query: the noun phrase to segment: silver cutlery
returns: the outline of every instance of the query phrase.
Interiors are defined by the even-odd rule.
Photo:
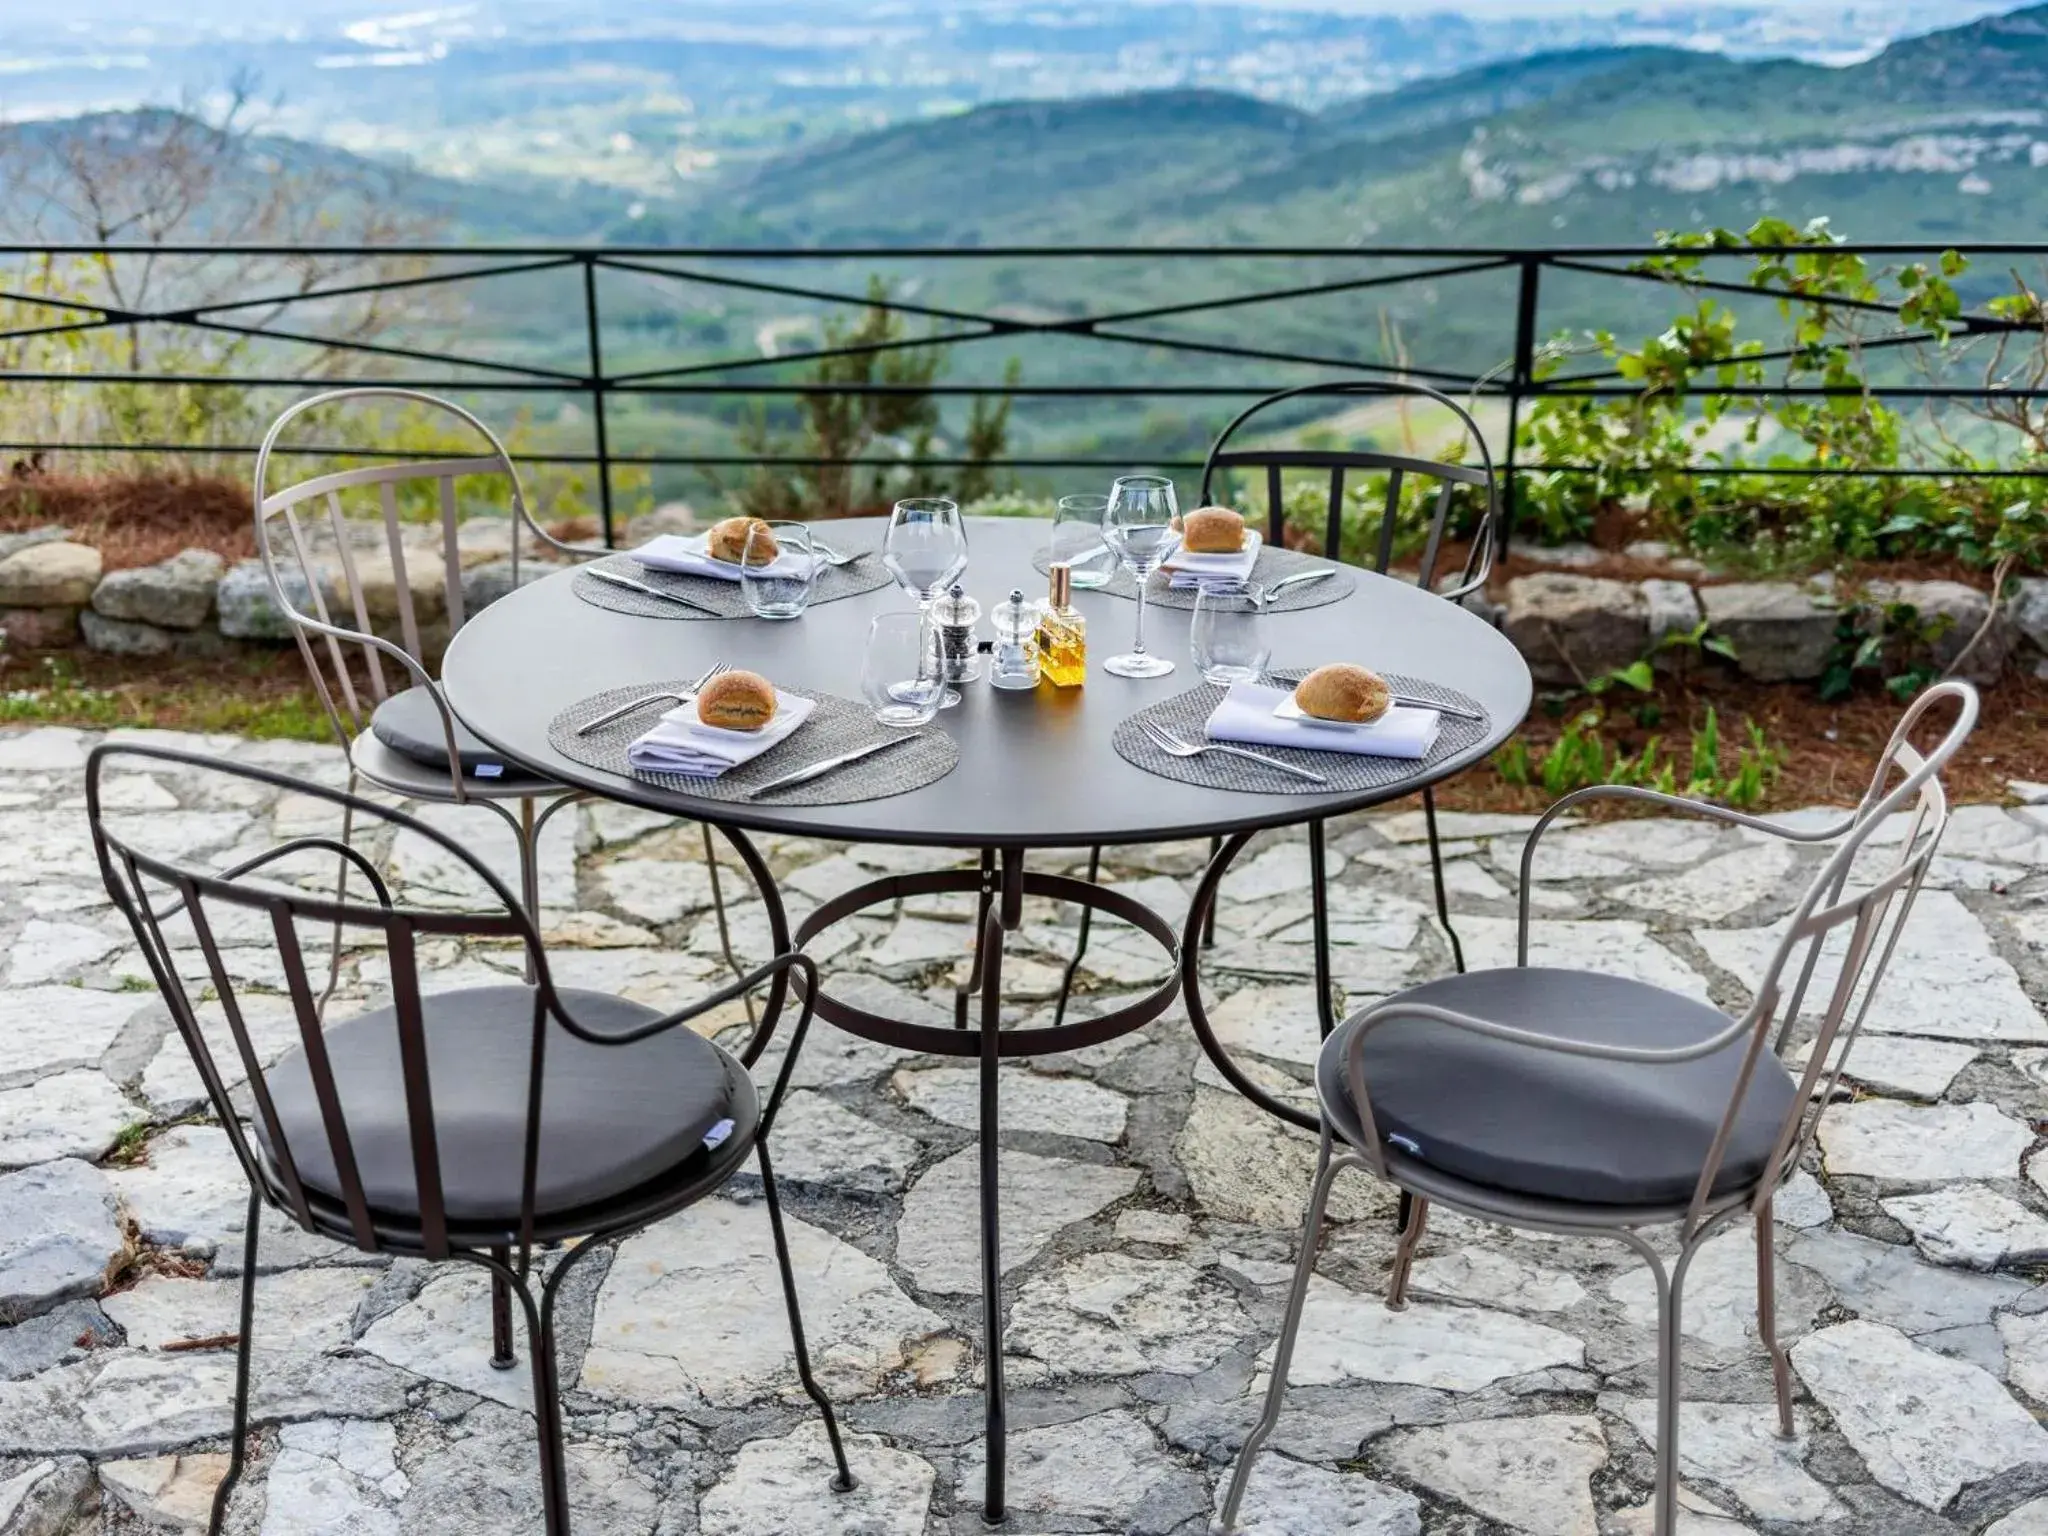
[[[718,617],[725,616],[716,609],[704,603],[626,576],[616,572],[596,567],[585,567],[584,573],[594,578],[644,595],[666,600],[691,609]]]
[[[849,554],[839,552],[820,541],[813,539],[812,544],[813,554],[828,566],[835,568],[847,566],[867,557],[870,551],[859,551]]]
[[[1328,785],[1327,778],[1304,768],[1245,749],[1213,742],[1195,743],[1186,741],[1152,722],[1139,720],[1140,729],[1163,751],[1173,757],[1189,758],[1212,752],[1233,756],[1276,769],[1317,784]]]
[[[1266,586],[1259,600],[1262,607],[1270,606],[1278,594],[1289,587],[1310,584],[1327,578],[1336,573],[1331,569],[1325,568],[1294,573]]]
[[[876,742],[810,765],[748,789],[742,797],[750,800],[771,791],[807,782],[901,743],[917,739],[923,732],[915,731],[907,734]]]
[[[729,665],[721,661],[713,664],[683,692],[658,692],[647,694],[621,704],[577,728],[573,734],[582,736],[637,711],[649,704],[659,702],[686,703],[693,699],[716,677],[730,670]]]
[[[1394,694],[1391,703],[1400,706],[1434,710],[1457,718],[1484,723],[1488,717],[1483,713],[1425,697]]]

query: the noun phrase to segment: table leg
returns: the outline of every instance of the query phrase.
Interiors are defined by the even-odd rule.
[[[984,1521],[993,1525],[1005,1517],[1006,1498],[1007,1413],[1004,1366],[999,1181],[1000,1143],[999,1096],[1000,1034],[1002,996],[1001,975],[1005,933],[1021,926],[1023,901],[1023,852],[1007,849],[1002,853],[1000,906],[984,915],[980,932],[981,1006],[979,1145],[985,1372],[986,1381]]]
[[[1338,1025],[1330,950],[1325,823],[1317,819],[1308,826],[1315,982],[1319,1029],[1322,1039],[1328,1039]]]
[[[1058,1028],[1063,1022],[1075,977],[1087,952],[1091,934],[1093,907],[1083,906],[1081,912],[1075,951],[1064,969],[1052,1026]],[[1102,845],[1091,846],[1086,879],[1091,886],[1099,880],[1102,852]]]
[[[967,1029],[969,1000],[982,988],[984,946],[982,937],[994,896],[996,877],[996,855],[994,849],[984,848],[980,857],[980,882],[975,923],[975,948],[969,974],[955,990],[954,1011],[954,1028],[963,1030]]]

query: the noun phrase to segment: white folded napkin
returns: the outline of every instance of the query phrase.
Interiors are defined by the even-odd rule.
[[[1247,529],[1242,547],[1238,551],[1223,553],[1195,553],[1180,549],[1163,567],[1169,574],[1171,587],[1181,589],[1195,588],[1206,583],[1241,583],[1249,580],[1257,561],[1261,540],[1256,530]]]
[[[1395,706],[1377,720],[1365,725],[1313,724],[1303,720],[1277,717],[1274,708],[1291,697],[1292,689],[1248,683],[1233,684],[1209,718],[1205,733],[1209,739],[1240,743],[1293,747],[1404,759],[1424,759],[1435,742],[1441,723],[1439,710]]]
[[[742,568],[738,563],[716,559],[706,552],[707,535],[686,536],[673,534],[661,534],[630,552],[631,558],[650,570],[674,574],[695,575],[730,581],[740,581]],[[810,563],[810,557],[783,552],[767,566],[756,570],[776,576],[803,577]]]
[[[629,766],[638,771],[657,772],[692,777],[713,778],[756,757],[787,738],[800,727],[816,707],[814,700],[788,695],[777,690],[777,715],[765,726],[752,732],[707,726],[697,719],[695,700],[666,712],[649,732],[632,742],[627,751]]]

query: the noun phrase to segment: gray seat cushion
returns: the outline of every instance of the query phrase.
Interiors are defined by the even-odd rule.
[[[1365,1086],[1381,1136],[1400,1151],[1464,1180],[1513,1193],[1601,1205],[1660,1206],[1689,1201],[1734,1087],[1746,1041],[1743,1037],[1706,1057],[1675,1064],[1632,1064],[1572,1056],[1497,1040],[1424,1019],[1394,1019],[1368,1032],[1362,1061]],[[1562,1038],[1666,1049],[1707,1039],[1728,1026],[1729,1017],[1709,1005],[1647,984],[1606,975],[1532,967],[1485,970],[1430,982],[1402,997]],[[1796,1089],[1782,1065],[1766,1051],[1755,1071],[1714,1189],[1717,1194],[1752,1185],[1761,1177]],[[1317,1068],[1324,1100],[1356,1116],[1343,1080],[1342,1048],[1357,1026],[1347,1023],[1327,1042]]]
[[[448,734],[444,718],[429,687],[420,684],[388,697],[377,705],[371,716],[370,729],[374,736],[391,750],[425,766],[446,770],[449,766]],[[504,757],[456,721],[454,731],[457,752],[464,776],[488,781],[509,778],[517,773]]]
[[[536,1211],[546,1215],[596,1204],[668,1172],[706,1151],[705,1138],[734,1112],[729,1057],[685,1027],[674,1027],[639,1043],[609,1046],[584,1043],[551,1020],[545,1042]],[[515,1224],[520,1209],[535,991],[522,984],[441,993],[423,999],[428,1066],[446,1211],[450,1221]],[[419,1207],[395,1015],[388,1007],[334,1025],[324,1035],[340,1102],[369,1204],[378,1213],[416,1220]],[[310,1191],[340,1204],[344,1194],[303,1049],[294,1048],[267,1075],[276,1110],[299,1175]],[[660,1015],[642,1005],[599,993],[561,989],[565,1009],[593,1033],[621,1033]],[[277,1157],[258,1119],[258,1137],[274,1165]]]

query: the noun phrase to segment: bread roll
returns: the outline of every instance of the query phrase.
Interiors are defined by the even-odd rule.
[[[725,519],[713,525],[707,535],[707,552],[712,558],[735,564],[741,563],[747,550],[749,533],[754,529],[761,530],[754,542],[754,564],[767,564],[779,555],[779,546],[764,520],[743,516]]]
[[[1190,553],[1236,553],[1244,547],[1245,523],[1241,515],[1225,507],[1211,506],[1196,509],[1184,517],[1182,533],[1183,548]]]
[[[767,680],[752,672],[735,670],[720,674],[701,690],[696,701],[698,719],[706,725],[725,729],[758,730],[773,719],[777,706],[775,690]]]
[[[1386,714],[1392,702],[1391,692],[1383,679],[1368,669],[1347,662],[1321,666],[1303,678],[1294,691],[1294,700],[1303,713],[1316,718],[1353,723],[1366,723]]]

